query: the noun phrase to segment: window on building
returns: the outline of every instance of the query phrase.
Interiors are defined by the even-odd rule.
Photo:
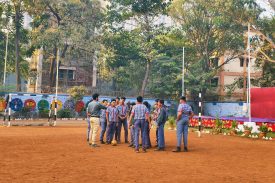
[[[240,67],[243,67],[244,65],[244,58],[243,57],[239,58],[240,60]]]
[[[211,86],[213,87],[217,87],[218,86],[219,78],[217,77],[212,79],[211,80]]]
[[[65,70],[59,70],[59,75],[58,73],[59,77],[59,80],[63,80],[65,76]]]
[[[70,80],[70,81],[75,79],[75,74],[74,70],[69,70],[68,73],[68,80]]]
[[[244,63],[246,60],[246,66],[248,66],[249,60],[242,57],[238,59],[240,59],[240,67],[244,67]]]
[[[210,60],[211,66],[215,68],[216,67],[218,67],[219,62],[219,58],[213,58]]]

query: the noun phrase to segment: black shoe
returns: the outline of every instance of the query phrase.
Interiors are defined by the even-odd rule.
[[[181,152],[181,148],[179,147],[178,147],[171,152]]]
[[[126,144],[130,143],[128,142],[130,141],[125,141]]]
[[[91,147],[97,148],[95,147],[100,147],[100,146],[96,144],[92,144]]]
[[[100,141],[101,144],[105,144],[105,142],[104,141]]]
[[[188,148],[186,147],[184,147],[184,152],[188,152]]]
[[[127,147],[133,147],[135,145],[131,144]]]
[[[112,144],[109,142],[104,143],[107,145]]]
[[[164,148],[158,148],[153,151],[165,151]]]

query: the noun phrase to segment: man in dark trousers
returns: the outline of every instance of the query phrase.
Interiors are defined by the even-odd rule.
[[[112,141],[115,133],[116,128],[118,121],[118,109],[116,107],[116,101],[117,100],[113,99],[111,101],[111,106],[108,107],[106,111],[106,116],[108,128],[107,133],[107,144],[111,144]]]
[[[106,131],[107,126],[106,113],[106,109],[102,109],[100,112],[100,127],[101,125],[100,140],[101,144],[105,144],[104,139],[104,135]],[[103,105],[107,107],[108,106],[108,102],[107,100],[103,100],[102,103]]]
[[[152,117],[153,119],[155,125],[156,123],[156,121],[158,116],[159,110],[158,105],[159,99],[157,99],[156,98],[155,103],[153,107],[153,112],[152,116],[154,117]],[[154,147],[158,147],[158,131],[157,124],[156,126],[156,146]]]
[[[148,120],[149,116],[149,111],[145,105],[143,103],[142,105],[143,99],[141,96],[138,96],[137,99],[137,104],[133,107],[129,121],[131,121],[133,117],[134,119],[135,137],[135,150],[138,154],[139,152],[139,133],[144,134],[144,131],[145,121]],[[142,148],[143,152],[146,152],[146,146],[144,136],[142,135]]]
[[[158,115],[156,122],[158,130],[158,148],[154,150],[157,151],[164,151],[165,146],[164,131],[164,126],[167,118],[167,114],[166,110],[164,106],[164,100],[159,100],[158,103],[159,112]]]
[[[188,151],[187,144],[188,132],[189,118],[192,118],[194,114],[192,110],[191,106],[186,103],[186,97],[184,96],[183,95],[180,99],[180,103],[178,107],[177,121],[177,146],[175,150],[172,151],[175,152],[180,152],[181,150],[182,135],[183,135],[184,143],[184,152],[186,152]]]
[[[118,144],[121,143],[121,132],[122,124],[124,129],[125,143],[129,143],[128,140],[128,128],[127,117],[128,107],[125,103],[126,98],[124,97],[122,97],[120,101],[120,105],[117,106],[117,108],[119,112],[118,118],[119,120],[118,119],[118,124],[116,130],[116,139]]]
[[[130,122],[130,120],[128,120],[129,124],[129,125],[131,140],[129,147],[135,147],[135,134],[134,121],[132,118]],[[130,104],[129,114],[129,118],[128,119],[130,119],[130,116],[134,105],[137,105],[135,104],[137,103],[133,102],[131,103]]]

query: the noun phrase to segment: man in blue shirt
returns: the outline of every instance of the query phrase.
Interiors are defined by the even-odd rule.
[[[183,95],[180,99],[180,103],[178,107],[177,122],[177,148],[172,152],[180,152],[181,150],[182,135],[183,135],[184,141],[184,151],[186,152],[188,151],[187,144],[188,132],[189,118],[192,118],[194,114],[192,110],[191,106],[186,103],[186,97],[184,96]]]
[[[121,132],[122,124],[124,129],[125,143],[128,143],[128,128],[127,117],[128,107],[125,103],[126,98],[124,97],[122,97],[120,101],[120,105],[117,106],[117,108],[119,112],[118,118],[119,120],[118,119],[118,124],[116,130],[116,138],[118,145],[121,141]]]
[[[108,107],[106,111],[106,118],[108,127],[107,134],[107,144],[110,144],[113,139],[116,127],[118,120],[118,111],[115,105],[116,105],[116,101],[117,100],[113,99],[111,101],[111,106]]]
[[[149,116],[149,111],[147,107],[143,104],[142,105],[143,99],[141,96],[138,96],[137,99],[137,104],[133,107],[129,121],[131,121],[133,117],[134,119],[135,139],[135,149],[138,154],[139,152],[139,134],[141,130],[141,134],[145,134],[144,133],[145,120],[148,120]],[[146,152],[146,147],[144,135],[142,135],[142,148],[143,152]]]
[[[156,122],[158,131],[158,149],[157,147],[156,151],[164,151],[165,146],[164,131],[164,126],[166,122],[167,117],[167,113],[165,108],[164,105],[164,100],[159,100],[158,103],[159,112],[158,115]]]
[[[106,109],[101,109],[100,114],[100,124],[101,128],[100,139],[101,144],[105,144],[104,140],[102,139],[104,139],[104,135],[106,131],[107,126],[106,113]],[[102,102],[103,105],[107,107],[108,105],[108,101],[104,99]]]

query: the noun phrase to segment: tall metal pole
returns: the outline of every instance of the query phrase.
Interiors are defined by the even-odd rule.
[[[184,56],[185,58],[184,48],[184,46],[182,52],[183,50],[183,56],[182,60],[183,58],[182,63],[182,95],[183,97],[185,95],[184,88],[185,90],[184,86],[184,82],[185,68],[185,62],[184,58],[185,60]]]
[[[8,47],[9,35],[9,31],[7,31],[6,44],[5,57],[4,72],[3,83],[4,89],[6,86],[6,73],[7,61]]]
[[[56,87],[55,102],[54,117],[54,126],[56,126],[57,112],[57,98],[58,88],[59,72],[59,65],[60,53],[58,48],[57,52],[56,67]]]
[[[199,96],[199,113],[198,126],[199,128],[198,133],[198,137],[201,137],[202,125],[202,94],[200,91]]]
[[[247,43],[248,47],[248,112],[249,122],[251,122],[251,65],[250,50],[250,23],[248,23],[248,45]]]

